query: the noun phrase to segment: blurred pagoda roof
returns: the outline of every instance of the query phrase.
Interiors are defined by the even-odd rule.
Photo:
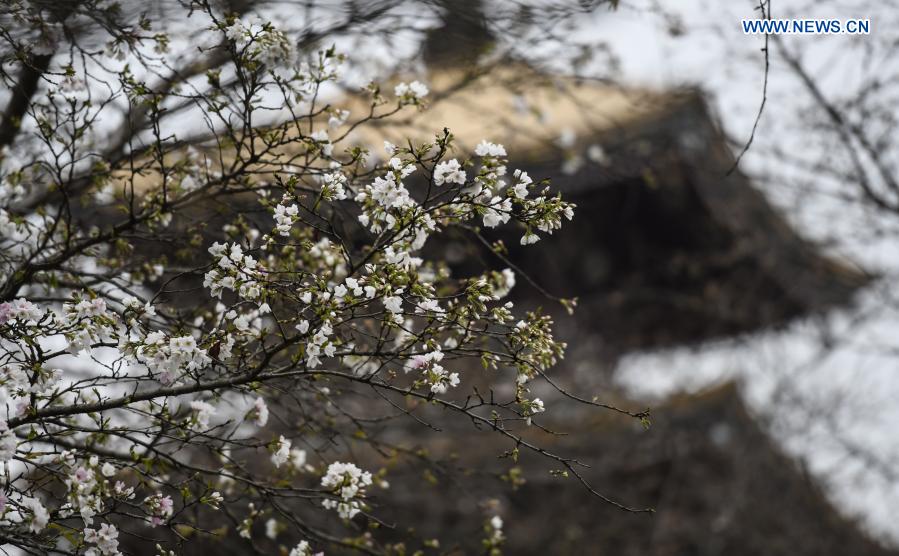
[[[431,73],[429,108],[362,129],[350,138],[371,148],[384,140],[430,142],[444,124],[456,138],[454,156],[466,157],[482,139],[505,144],[513,168],[524,168],[535,181],[546,178],[578,207],[574,221],[537,245],[522,250],[518,245],[520,231],[491,234],[490,239],[504,239],[512,261],[554,295],[579,298],[578,329],[595,332],[610,353],[695,343],[764,329],[850,303],[855,291],[870,280],[870,276],[849,261],[824,252],[800,236],[741,171],[733,170],[735,157],[700,91],[691,89],[657,92],[549,75],[516,63],[480,73],[456,68]],[[490,253],[460,243],[441,247],[463,276],[472,260],[489,259]],[[517,300],[546,305],[537,292],[520,281]]]
[[[398,468],[391,471],[391,482],[405,486],[389,491],[390,507],[410,514],[383,517],[426,524],[418,534],[461,542],[459,547],[445,547],[448,554],[475,553],[479,524],[494,514],[501,515],[506,524],[507,543],[503,550],[510,554],[577,554],[629,556],[797,556],[831,554],[862,556],[884,556],[898,554],[868,537],[857,524],[838,513],[803,467],[784,455],[767,436],[744,405],[736,385],[729,383],[699,394],[679,396],[654,409],[653,426],[645,431],[632,419],[612,416],[607,412],[557,416],[558,426],[544,420],[543,425],[572,433],[563,435],[540,435],[540,445],[549,451],[590,464],[580,472],[597,491],[633,507],[653,507],[654,514],[624,512],[587,493],[572,476],[565,479],[552,475],[546,461],[522,449],[519,464],[527,481],[514,489],[494,477],[506,472],[511,462],[494,458],[498,448],[488,432],[455,433],[443,446],[428,446],[432,459],[479,470],[459,481],[447,475],[430,478],[410,469],[405,476]]]

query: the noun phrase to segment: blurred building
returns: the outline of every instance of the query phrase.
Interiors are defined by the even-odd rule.
[[[848,261],[828,256],[800,237],[739,170],[733,170],[734,156],[699,90],[659,91],[632,90],[548,75],[519,64],[479,74],[453,67],[432,74],[433,100],[427,111],[367,132],[363,142],[374,141],[374,132],[394,141],[410,136],[422,141],[433,140],[436,123],[447,126],[455,136],[458,156],[468,156],[482,138],[505,145],[513,168],[525,169],[535,181],[550,178],[553,188],[578,205],[575,219],[534,247],[521,248],[515,230],[491,239],[503,239],[514,263],[554,295],[579,299],[575,320],[578,331],[594,333],[608,360],[629,351],[695,343],[783,325],[795,317],[812,315],[849,302],[854,292],[870,278]],[[448,258],[464,274],[466,262],[491,256],[461,242],[448,246]],[[540,296],[523,280],[515,291],[522,302]],[[547,307],[546,299],[533,301]]]
[[[553,295],[579,298],[573,318],[521,278],[513,294],[519,306],[542,307],[557,314],[557,331],[571,345],[570,356],[557,371],[576,387],[605,385],[617,358],[628,352],[694,344],[777,327],[851,303],[854,293],[871,279],[864,271],[804,240],[735,166],[731,148],[699,90],[645,91],[550,75],[522,65],[495,64],[487,72],[468,63],[471,58],[440,51],[439,31],[426,42],[425,58],[430,62],[430,110],[355,137],[361,143],[408,138],[430,140],[445,124],[456,138],[457,156],[466,157],[483,138],[507,146],[512,167],[526,170],[535,181],[546,178],[578,207],[574,221],[533,247],[520,248],[514,232],[491,235],[507,244],[510,260]],[[508,461],[497,462],[493,436],[454,428],[419,445],[449,468],[468,469],[463,477],[397,470],[399,484],[419,486],[389,493],[397,522],[421,524],[420,534],[458,542],[458,546],[444,546],[450,553],[476,553],[480,523],[495,512],[508,523],[508,554],[713,555],[895,554],[866,536],[861,526],[842,516],[800,464],[786,457],[745,407],[736,386],[728,384],[701,395],[677,397],[654,409],[651,430],[593,409],[557,403],[543,424],[567,436],[539,435],[539,442],[551,451],[589,463],[583,475],[600,492],[630,506],[656,508],[653,516],[618,510],[587,493],[576,480],[554,477],[546,461],[523,453],[520,468],[527,481],[513,490]],[[461,276],[487,262],[501,268],[493,253],[461,238],[436,245]],[[445,28],[446,33],[481,32],[476,18]],[[621,392],[608,391],[619,405],[634,406]],[[472,45],[489,45],[489,39],[468,37]]]
[[[653,427],[643,432],[639,424],[598,411],[581,413],[577,419],[560,419],[555,429],[571,433],[549,439],[540,434],[539,443],[551,452],[576,459],[591,466],[578,471],[599,492],[634,508],[654,507],[655,514],[632,513],[615,508],[591,495],[571,475],[566,480],[550,473],[553,468],[545,459],[522,450],[518,465],[527,481],[513,490],[508,472],[510,461],[496,459],[498,449],[492,432],[456,432],[440,446],[432,446],[431,456],[452,466],[471,466],[478,470],[463,477],[421,475],[410,469],[405,476],[394,470],[391,482],[404,487],[391,490],[391,509],[397,509],[396,522],[421,524],[419,535],[439,537],[450,554],[476,554],[482,521],[496,512],[506,522],[506,555],[708,556],[800,556],[839,555],[868,556],[897,554],[865,536],[860,527],[837,512],[804,469],[781,453],[745,408],[735,386],[728,384],[701,395],[677,397],[654,409]],[[506,481],[489,478],[505,474]]]
[[[470,65],[475,53],[490,46],[490,39],[475,11],[469,11],[426,39],[424,57],[430,64],[428,111],[413,111],[357,129],[349,139],[375,151],[382,142],[431,141],[446,125],[456,138],[456,156],[466,159],[482,139],[504,144],[511,156],[511,167],[526,170],[535,181],[546,178],[578,207],[574,220],[533,247],[519,248],[520,232],[500,232],[489,239],[505,241],[511,262],[553,295],[579,298],[573,317],[521,278],[512,293],[519,307],[541,307],[556,315],[556,331],[570,344],[569,356],[554,373],[580,392],[605,387],[603,400],[631,408],[641,404],[610,388],[609,377],[617,359],[628,352],[694,344],[780,326],[848,303],[869,277],[852,263],[829,256],[802,238],[734,165],[733,153],[699,90],[647,91],[551,75],[521,64]],[[411,421],[405,430],[394,421],[382,432],[414,453],[427,453],[438,466],[389,461],[391,489],[376,494],[374,513],[388,522],[416,526],[412,536],[440,539],[444,554],[478,554],[484,519],[497,513],[507,522],[507,554],[606,554],[620,556],[878,555],[895,554],[866,536],[861,527],[840,514],[800,465],[784,455],[744,405],[735,386],[729,384],[702,395],[677,397],[654,409],[651,429],[644,431],[636,421],[571,402],[554,403],[541,422],[567,436],[533,433],[533,440],[553,452],[585,462],[584,477],[599,492],[631,507],[653,507],[655,514],[625,512],[589,494],[574,478],[559,479],[545,460],[523,452],[519,463],[496,459],[502,449],[491,431],[474,432],[468,423],[439,422],[443,432],[422,434]],[[507,265],[468,237],[431,240],[427,249],[440,250],[458,275]],[[221,554],[242,554],[242,545],[211,541],[209,547]],[[218,217],[210,210],[194,217],[218,233]],[[395,534],[385,527],[371,534],[389,540]],[[363,113],[366,100],[349,98],[348,102]]]

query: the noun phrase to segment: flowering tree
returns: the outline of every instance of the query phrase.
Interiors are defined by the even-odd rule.
[[[125,545],[174,554],[183,543],[233,534],[251,551],[300,555],[343,547],[370,553],[399,552],[365,531],[377,519],[376,494],[389,486],[382,458],[403,456],[401,446],[368,434],[391,417],[426,423],[424,413],[436,408],[494,432],[515,448],[541,454],[578,479],[577,462],[551,453],[521,435],[547,407],[528,390],[563,354],[565,345],[553,338],[550,318],[535,312],[519,314],[507,299],[516,273],[500,264],[477,275],[455,276],[428,240],[454,229],[482,239],[483,228],[515,227],[523,244],[532,244],[573,217],[574,206],[523,172],[507,170],[507,150],[486,138],[472,153],[456,150],[452,134],[436,121],[434,141],[401,145],[353,145],[353,131],[406,110],[425,109],[429,90],[416,80],[384,92],[375,83],[363,90],[365,113],[355,114],[329,103],[343,58],[332,49],[307,55],[276,26],[205,1],[185,3],[183,17],[194,31],[188,56],[172,54],[172,38],[145,16],[131,18],[114,4],[92,1],[50,7],[13,2],[4,8],[2,74],[8,93],[0,134],[3,151],[0,190],[0,383],[1,541],[32,553],[119,554]],[[485,523],[484,550],[497,553],[503,541],[502,519]],[[514,385],[508,399],[480,392],[488,368],[490,379]],[[574,402],[601,405],[566,393]],[[502,261],[502,244],[492,245]]]

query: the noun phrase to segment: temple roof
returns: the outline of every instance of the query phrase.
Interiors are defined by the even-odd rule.
[[[579,411],[577,415],[557,415],[558,424],[544,419],[543,426],[569,434],[551,436],[535,430],[528,438],[551,452],[573,458],[587,465],[578,471],[597,491],[633,508],[655,508],[654,514],[626,512],[591,495],[571,475],[566,479],[550,473],[553,464],[522,449],[518,463],[527,481],[514,489],[494,477],[507,472],[513,462],[495,458],[499,448],[490,431],[464,433],[454,430],[452,442],[444,442],[443,449],[429,445],[430,456],[451,466],[471,465],[478,470],[464,477],[464,488],[451,476],[431,478],[411,469],[404,476],[398,468],[391,471],[392,483],[405,485],[388,493],[408,515],[396,515],[398,522],[426,523],[418,533],[461,542],[457,552],[447,547],[450,554],[472,553],[479,537],[473,534],[484,520],[495,513],[504,518],[508,540],[504,551],[510,554],[586,554],[626,556],[755,556],[796,556],[830,554],[881,556],[896,554],[865,535],[857,524],[838,513],[804,468],[784,455],[769,439],[746,408],[735,385],[726,384],[704,393],[674,397],[653,411],[653,426],[645,432],[633,419],[613,417],[609,412]]]
[[[578,333],[593,332],[613,352],[693,343],[782,325],[797,317],[817,314],[850,302],[855,291],[871,278],[848,260],[827,253],[802,237],[740,170],[734,170],[734,155],[700,92],[691,89],[662,92],[615,87],[601,83],[546,75],[526,67],[514,66],[481,75],[449,70],[432,76],[429,109],[421,112],[405,111],[401,116],[361,131],[352,138],[378,151],[382,140],[427,142],[446,125],[456,138],[457,156],[465,157],[482,138],[505,144],[513,168],[525,168],[535,180],[551,178],[555,187],[578,206],[574,221],[534,247],[518,248],[519,232],[501,232],[490,237],[505,240],[511,260],[551,292],[564,297],[578,297],[581,309],[576,313]],[[491,256],[460,243],[447,252],[463,275],[470,261]],[[547,301],[521,281],[516,291],[519,300],[547,306]]]

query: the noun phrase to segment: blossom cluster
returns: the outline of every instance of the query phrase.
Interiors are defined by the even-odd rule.
[[[423,382],[428,385],[431,392],[437,394],[444,394],[449,387],[457,387],[460,381],[458,372],[448,372],[440,363],[444,357],[444,353],[439,349],[426,353],[413,356],[406,364],[406,371],[415,371],[421,373]]]
[[[244,253],[242,247],[237,243],[227,244],[216,242],[207,250],[216,260],[216,268],[209,271],[204,275],[204,287],[209,288],[212,295],[220,299],[223,290],[237,291],[241,298],[252,300],[259,298],[261,291],[259,282],[262,275],[257,262],[251,255]]]
[[[259,21],[247,22],[236,19],[231,24],[223,28],[226,38],[234,43],[237,48],[241,49],[250,60],[257,60],[266,65],[272,67],[276,66],[280,63],[291,60],[293,56],[293,48],[287,36],[269,23]]]
[[[136,361],[146,366],[152,376],[156,377],[162,384],[171,385],[185,373],[193,373],[209,365],[212,361],[205,349],[198,347],[195,337],[188,335],[171,337],[160,331],[155,331],[146,335],[134,351]]]
[[[430,93],[426,85],[416,80],[409,83],[403,82],[400,83],[395,86],[394,91],[401,103],[416,103],[420,101]]]
[[[215,43],[233,64],[233,75],[213,69],[205,74],[209,89],[192,98],[219,138],[184,150],[180,138],[154,137],[161,125],[147,128],[157,148],[85,166],[77,188],[34,174],[67,195],[47,195],[37,209],[25,209],[26,191],[0,161],[0,284],[5,288],[0,315],[0,457],[5,480],[0,487],[0,525],[23,544],[51,551],[62,545],[61,530],[77,552],[97,556],[118,555],[120,538],[144,538],[147,527],[176,532],[206,526],[192,521],[246,497],[248,510],[234,524],[240,537],[253,539],[254,525],[265,521],[265,541],[275,546],[289,525],[276,513],[271,492],[312,492],[343,521],[361,514],[375,477],[347,460],[357,442],[367,441],[368,411],[395,410],[397,395],[483,420],[475,410],[456,405],[479,362],[514,387],[515,398],[487,404],[493,412],[529,422],[546,409],[543,401],[530,395],[529,385],[563,356],[565,345],[553,338],[550,319],[534,312],[518,317],[509,296],[518,278],[509,267],[462,273],[443,259],[441,237],[507,226],[522,234],[521,244],[532,244],[573,216],[574,207],[518,169],[511,172],[505,146],[484,140],[468,152],[455,146],[447,130],[430,143],[384,144],[384,159],[357,145],[342,149],[350,111],[320,102],[321,85],[334,80],[341,57],[329,50],[299,62],[292,39],[269,23],[229,15],[212,18]],[[47,145],[72,137],[74,158],[94,159],[96,137],[71,122],[88,121],[92,104],[60,86],[72,112],[53,115],[51,103],[35,108],[45,118],[35,131]],[[155,90],[125,66],[116,78],[122,97],[157,125],[174,97]],[[395,86],[395,111],[423,108],[429,87],[415,80]],[[71,218],[70,196],[109,209],[90,224]],[[284,124],[234,126],[233,122],[259,122],[262,112],[293,114]],[[296,556],[312,555],[311,544],[294,539],[273,549]],[[502,542],[501,521],[492,521],[494,543]],[[370,120],[383,104],[373,93]],[[114,56],[122,57],[128,47],[114,44]],[[226,89],[231,78],[247,87]]]
[[[326,508],[336,510],[342,519],[351,519],[361,511],[363,504],[360,499],[364,497],[366,487],[372,485],[372,476],[370,472],[363,471],[354,464],[348,463],[335,462],[330,464],[325,475],[321,478],[321,485],[334,495],[336,499],[328,498],[321,503]]]

